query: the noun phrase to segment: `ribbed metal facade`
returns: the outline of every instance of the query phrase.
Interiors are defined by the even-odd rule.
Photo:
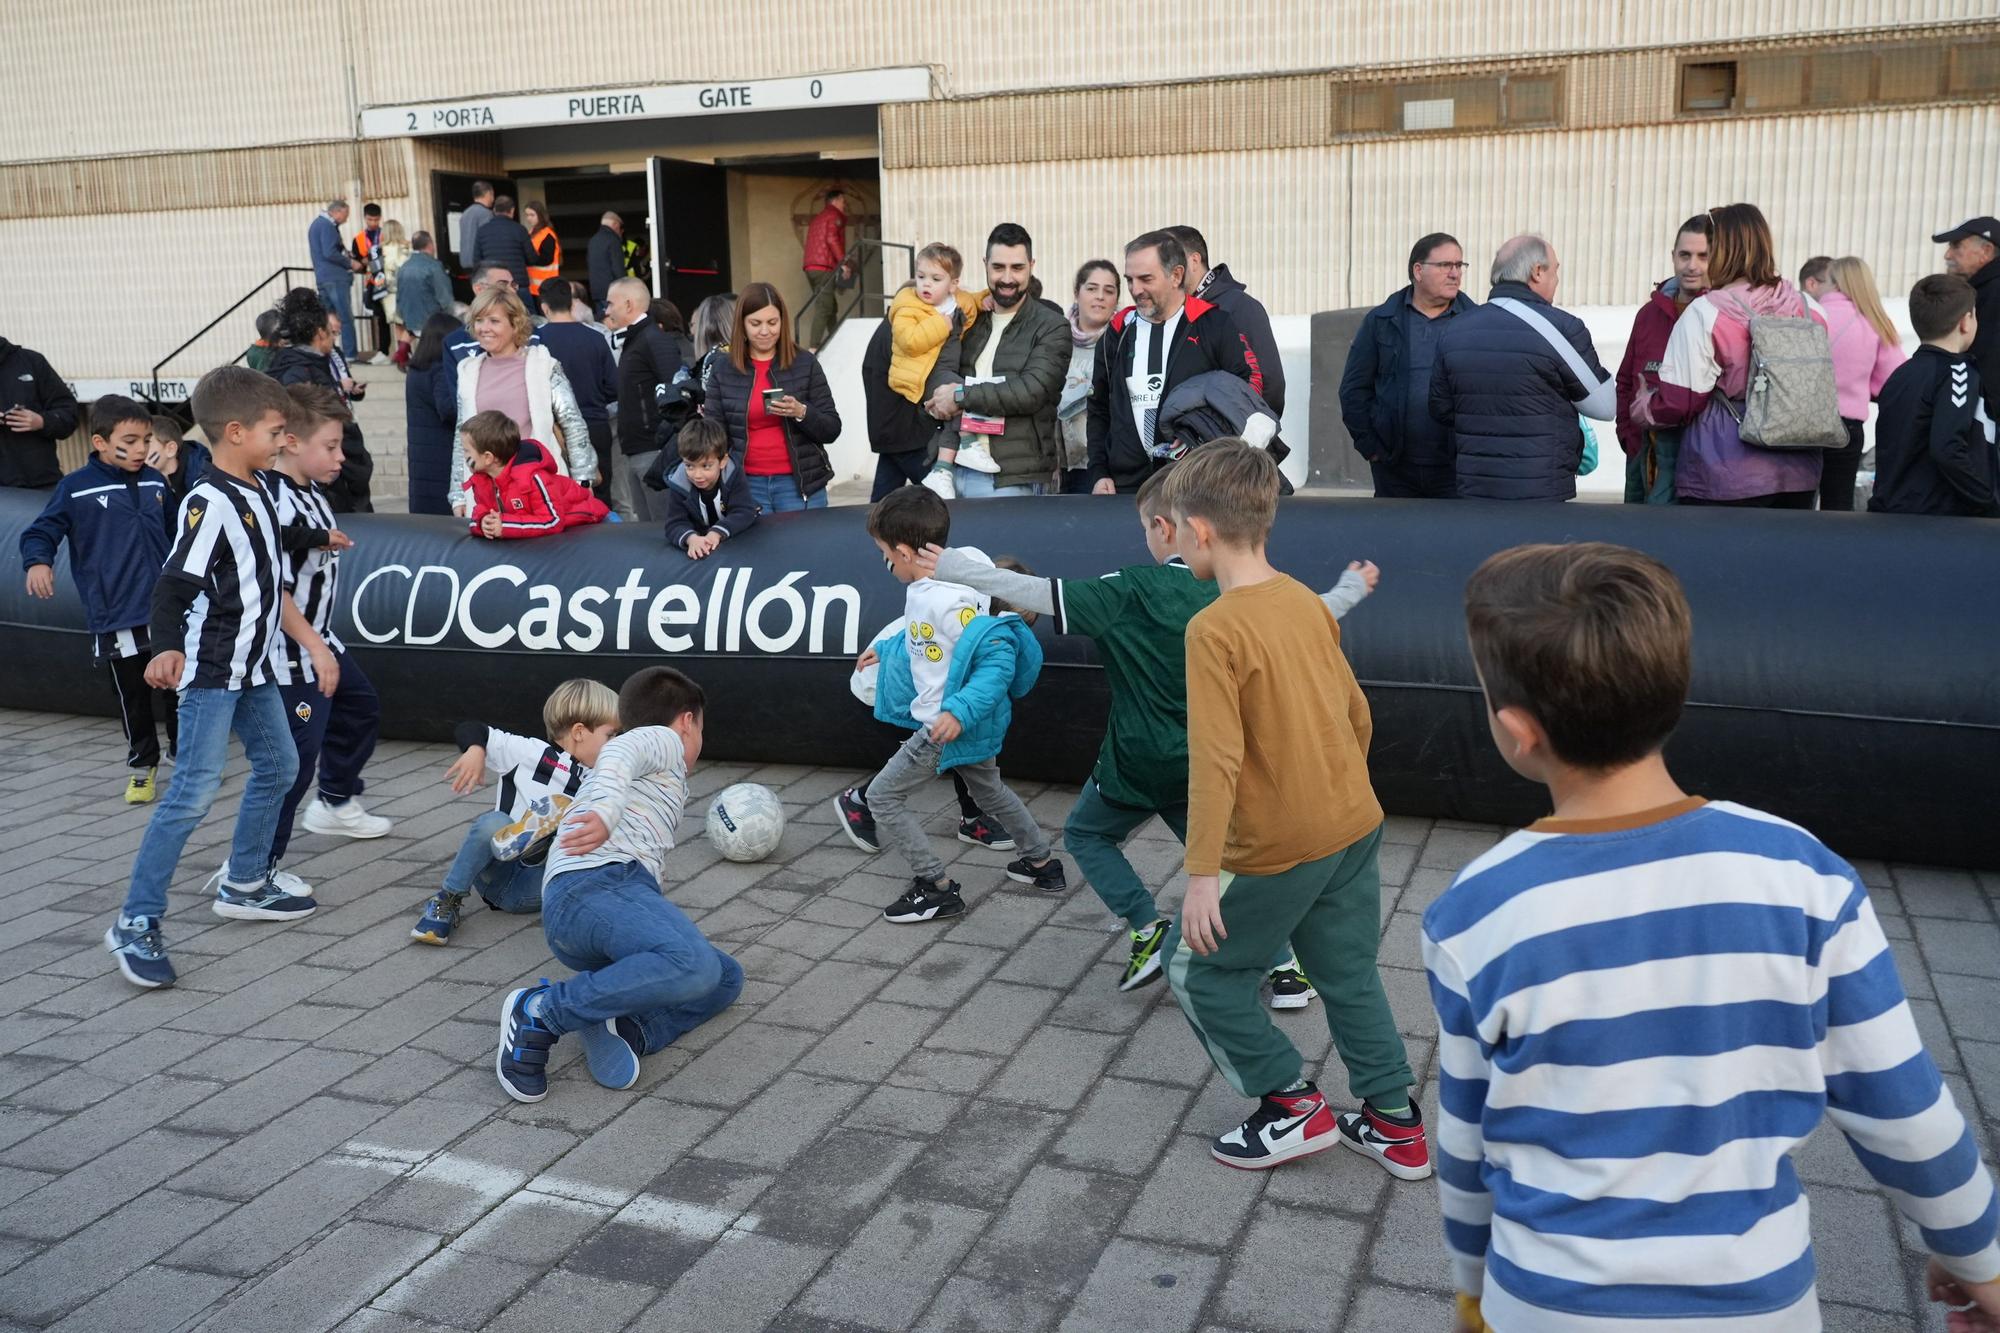
[[[50,4],[17,0],[0,5],[0,47],[8,56],[0,84],[0,161],[18,161],[250,147],[346,137],[352,130],[342,16],[348,5],[330,0],[101,0]],[[409,8],[396,26],[378,29],[379,41],[409,41],[429,47],[442,70],[467,63],[445,46],[444,20],[418,22]]]
[[[1282,150],[1022,164],[986,189],[969,189],[963,168],[884,170],[884,234],[952,242],[973,255],[994,221],[1019,220],[1037,238],[1038,272],[1051,294],[1066,297],[1073,269],[1088,257],[1118,258],[1125,240],[1170,222],[1194,224],[1276,313],[1298,314],[1373,302],[1402,285],[1407,250],[1417,237],[1439,229],[1458,235],[1473,266],[1466,288],[1483,295],[1486,263],[1501,241],[1520,231],[1541,231],[1556,245],[1563,265],[1561,299],[1568,304],[1637,303],[1649,283],[1664,277],[1673,230],[1688,214],[1737,199],[1757,202],[1771,219],[1782,262],[1794,265],[1813,253],[1857,254],[1869,260],[1885,293],[1898,294],[1939,264],[1928,234],[2000,199],[2000,107],[1984,106],[1710,122],[1683,126],[1392,141]]]

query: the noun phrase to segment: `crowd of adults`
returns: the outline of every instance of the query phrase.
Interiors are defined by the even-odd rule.
[[[1561,265],[1553,244],[1534,234],[1510,238],[1494,253],[1488,302],[1477,305],[1461,291],[1466,263],[1460,243],[1444,232],[1418,239],[1408,258],[1409,284],[1363,317],[1340,384],[1341,415],[1382,497],[1562,500],[1574,497],[1576,477],[1597,465],[1593,420],[1611,423],[1626,464],[1624,500],[1635,503],[1853,510],[1869,406],[1906,355],[1864,259],[1815,256],[1804,264],[1796,287],[1781,276],[1769,224],[1754,204],[1732,204],[1695,215],[1679,226],[1669,251],[1672,272],[1637,311],[1618,373],[1604,371],[1585,323],[1556,305]],[[1765,448],[1744,438],[1744,402],[1763,372],[1752,337],[1756,321],[1810,321],[1824,330],[1825,360],[1840,424],[1816,448]],[[1979,329],[1967,355],[1979,370],[1987,418],[2000,418],[2000,222],[1981,216],[1932,238],[1947,247],[1944,267],[1972,285]]]
[[[1614,440],[1624,457],[1627,502],[1852,509],[1870,405],[1905,354],[1867,264],[1858,257],[1808,259],[1795,285],[1781,277],[1769,226],[1757,207],[1738,203],[1691,216],[1672,237],[1668,275],[1638,308],[1617,373],[1604,369],[1584,322],[1558,305],[1562,261],[1548,238],[1516,235],[1493,254],[1485,303],[1463,291],[1468,262],[1459,241],[1442,231],[1419,238],[1409,254],[1406,285],[1361,317],[1339,386],[1340,415],[1381,497],[1565,501]],[[633,273],[635,250],[617,213],[605,213],[587,248],[588,284],[562,277],[563,251],[544,204],[518,204],[481,181],[459,223],[457,254],[473,299],[460,306],[431,232],[407,233],[372,202],[347,242],[348,203],[332,200],[308,228],[316,288],[294,290],[261,319],[249,362],[283,381],[321,384],[352,400],[366,392],[349,367],[358,360],[393,361],[405,369],[410,512],[463,512],[458,426],[479,412],[499,410],[625,519],[656,521],[678,429],[697,413],[721,422],[756,502],[766,513],[824,506],[841,419],[816,351],[835,325],[835,289],[855,280],[845,192],[831,188],[807,227],[801,266],[811,289],[808,335],[769,282],[705,300],[689,319]],[[1074,274],[1067,307],[1045,297],[1028,231],[1003,222],[987,235],[979,282],[965,274],[966,306],[945,300],[954,333],[916,392],[892,385],[893,326],[881,323],[861,361],[876,498],[909,483],[957,497],[1127,493],[1207,439],[1238,434],[1283,455],[1284,369],[1267,311],[1192,226],[1166,226],[1131,239],[1120,262],[1093,258]],[[1843,434],[1833,448],[1765,449],[1742,439],[1742,405],[1753,374],[1752,321],[1810,319],[1825,329]],[[0,339],[0,485],[41,486],[56,482],[55,442],[76,429],[78,408],[61,380],[36,353]],[[1939,235],[1946,269],[1973,284],[1980,323],[1971,349],[1989,417],[2000,417],[2000,223],[1978,217]],[[370,509],[371,454],[351,423],[336,507]],[[978,433],[978,467],[956,462],[956,445]],[[357,351],[357,320],[374,328],[371,351]]]

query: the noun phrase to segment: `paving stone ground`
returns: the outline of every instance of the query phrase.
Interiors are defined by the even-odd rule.
[[[1115,993],[1125,942],[1087,887],[1055,899],[1006,882],[1002,855],[951,841],[948,784],[931,793],[938,846],[967,887],[971,911],[948,926],[891,926],[877,912],[900,889],[894,864],[853,851],[830,822],[829,798],[855,774],[790,766],[702,765],[697,793],[747,778],[777,789],[792,823],[768,863],[733,865],[696,836],[672,856],[672,897],[746,968],[742,1002],[645,1066],[637,1088],[614,1094],[591,1083],[567,1041],[546,1102],[514,1105],[492,1074],[499,999],[512,985],[555,974],[535,918],[474,912],[447,950],[411,945],[406,932],[480,804],[445,788],[446,747],[385,742],[370,770],[370,804],[396,831],[371,843],[300,835],[291,866],[319,888],[321,913],[288,927],[218,921],[198,893],[222,857],[243,777],[239,759],[177,877],[167,934],[181,984],[144,994],[122,982],[101,947],[148,813],[120,802],[122,741],[105,720],[0,711],[0,1068],[0,1330],[460,1330],[857,1333],[863,1330],[1154,1331],[1445,1329],[1450,1308],[1433,1185],[1401,1185],[1354,1155],[1334,1151],[1267,1174],[1235,1173],[1208,1160],[1204,1141],[1249,1109],[1211,1070],[1163,987]],[[1990,1148],[2000,1110],[2000,874],[1863,865],[1932,1049]],[[1859,1331],[1943,1327],[1921,1295],[1914,1237],[1833,1133],[1822,1130],[1798,1154],[1811,1194],[1828,1328]],[[1418,914],[1499,829],[1395,817],[1383,845],[1382,959],[1390,995],[1432,1107],[1433,1035],[1418,954]],[[1280,1019],[1336,1091],[1345,1084],[1317,1007]],[[1179,846],[1156,824],[1133,844],[1151,883],[1171,882]],[[1025,786],[1044,825],[1058,829],[1072,790]]]

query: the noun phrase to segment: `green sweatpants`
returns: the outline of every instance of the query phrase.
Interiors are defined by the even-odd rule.
[[[1271,1020],[1258,992],[1271,956],[1288,941],[1318,993],[1336,1050],[1347,1070],[1351,1096],[1397,1104],[1414,1081],[1376,966],[1380,926],[1378,853],[1380,826],[1360,841],[1332,855],[1271,876],[1222,875],[1221,911],[1226,937],[1216,952],[1202,958],[1185,943],[1177,922],[1165,944],[1169,982],[1193,1030],[1220,1071],[1241,1094],[1258,1097],[1288,1087],[1302,1075],[1302,1056]]]
[[[1084,784],[1064,826],[1064,842],[1084,876],[1106,906],[1135,932],[1145,930],[1162,915],[1154,898],[1122,851],[1122,844],[1139,827],[1157,813],[1177,839],[1185,845],[1187,806],[1183,804],[1153,810],[1114,803],[1102,795],[1093,778]],[[1290,964],[1291,946],[1281,940],[1267,964],[1267,972]]]

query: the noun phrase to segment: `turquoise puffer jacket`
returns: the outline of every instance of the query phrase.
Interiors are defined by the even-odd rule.
[[[1011,722],[1012,701],[1025,696],[1037,681],[1044,654],[1030,627],[1016,614],[978,616],[968,623],[954,648],[941,707],[962,723],[961,735],[941,748],[940,771],[997,757]],[[914,731],[920,725],[910,713],[916,692],[910,667],[906,636],[897,632],[874,644],[880,658],[873,715],[879,719]]]

